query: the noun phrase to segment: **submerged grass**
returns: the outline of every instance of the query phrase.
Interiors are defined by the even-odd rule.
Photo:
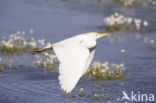
[[[105,27],[106,31],[110,32],[125,31],[133,30],[138,31],[144,30],[146,26],[147,27],[148,26],[148,22],[140,19],[138,18],[134,18],[125,16],[117,12],[113,13],[115,14],[112,14],[109,16],[105,18],[104,17],[104,21],[105,25],[101,25],[100,27],[101,29]]]
[[[106,101],[107,100],[107,96],[105,95],[103,94],[105,93],[98,93],[98,94],[94,92],[92,93],[84,91],[83,88],[80,88],[80,92],[76,93],[77,94],[70,93],[66,93],[62,94],[62,96],[67,98],[71,100],[75,98],[79,97],[79,99],[89,98],[87,99],[90,101],[96,101],[94,102],[102,101]]]
[[[93,94],[95,95],[89,98],[91,101],[105,101],[106,99],[107,98],[101,95]]]
[[[3,45],[0,49],[1,52],[4,53],[15,54],[26,53],[27,52],[27,48],[23,46],[7,46]]]
[[[130,26],[126,25],[117,25],[109,26],[111,25],[106,25],[105,27],[106,31],[111,32],[119,31],[124,30],[130,30]]]
[[[58,69],[58,64],[56,62],[52,63],[49,63],[49,61],[43,61],[45,62],[41,62],[37,64],[36,65],[36,66],[39,70],[45,68],[45,70],[51,72],[55,72],[56,70],[57,67]]]
[[[102,69],[98,67],[95,68],[89,69],[88,69],[85,75],[86,75],[93,78],[95,80],[101,80],[116,79],[123,79],[124,77],[124,71],[122,69],[116,70]]]
[[[155,51],[156,50],[156,46],[153,44],[155,43],[151,44],[150,49],[151,51]]]
[[[5,64],[0,64],[0,72],[3,72],[5,70],[6,66]]]
[[[148,4],[144,1],[130,0],[116,0],[114,1],[117,5],[118,4],[121,6],[127,7],[131,8],[135,6],[143,6],[143,7],[147,5]]]

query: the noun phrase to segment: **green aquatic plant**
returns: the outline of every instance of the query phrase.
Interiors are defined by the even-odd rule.
[[[148,4],[144,1],[132,0],[114,0],[115,3],[120,5],[121,6],[127,7],[131,8],[135,6],[143,6],[143,7],[147,5]]]
[[[69,93],[66,93],[62,94],[62,97],[66,97],[71,98],[71,99],[76,97],[76,95],[74,94]]]
[[[88,98],[92,101],[105,101],[106,99],[107,98],[103,95],[100,95],[95,93],[92,97]]]
[[[155,41],[154,40],[150,40],[150,45],[151,43],[150,48],[150,50],[155,51],[156,49],[156,47],[154,43]]]
[[[93,78],[95,80],[101,80],[116,79],[123,79],[124,77],[124,71],[125,69],[124,64],[121,63],[120,65],[115,64],[111,64],[113,65],[109,67],[107,62],[103,64],[100,64],[100,61],[98,64],[94,62],[93,66],[94,65],[96,66],[94,66],[90,69],[88,69],[85,75],[86,75]]]
[[[123,30],[129,30],[130,28],[131,27],[127,25],[123,26],[125,25],[115,25],[113,26],[107,25],[105,26],[106,30],[106,31],[111,32],[113,32]]]
[[[5,70],[6,66],[5,64],[0,64],[0,72],[3,72]]]
[[[88,96],[89,94],[82,89],[84,88],[80,88],[79,98],[80,97]]]
[[[9,53],[13,54],[15,53],[17,54],[22,53],[26,53],[29,47],[30,48],[35,47],[36,45],[35,41],[36,42],[33,38],[29,38],[31,39],[25,37],[24,34],[25,36],[25,32],[23,31],[24,32],[17,31],[17,33],[15,34],[11,34],[7,40],[5,39],[1,40],[0,45],[0,51],[3,53]],[[7,37],[2,37],[5,38]]]
[[[33,48],[36,48],[37,46],[40,47],[45,47],[45,46],[49,45],[49,42],[47,45],[45,44],[45,40],[43,39],[36,40],[32,37],[27,38],[25,35],[26,35],[26,32],[22,31],[21,33],[21,31],[17,31],[17,33],[15,34],[11,34],[8,39],[4,39],[7,37],[3,37],[3,38],[0,43],[0,52],[5,53],[9,53],[13,54],[28,53],[26,52]],[[33,34],[34,32],[33,28],[32,30],[31,28],[27,34]]]
[[[39,70],[40,69],[45,68],[47,70],[45,71],[55,72],[56,70],[57,67],[58,69],[58,64],[54,62],[55,63],[49,63],[49,61],[42,61],[44,62],[37,63],[36,66]]]
[[[146,27],[148,26],[148,22],[147,21],[143,21],[143,20],[137,18],[127,17],[123,15],[118,13],[119,12],[115,12],[115,13],[111,15],[108,17],[104,18],[105,27],[106,31],[111,32],[119,31],[123,30],[122,31],[134,29],[134,30],[139,31],[141,28],[141,26]]]
[[[33,63],[39,70],[45,68],[46,71],[55,72],[56,70],[57,67],[58,69],[58,64],[56,60],[56,56],[52,54],[48,53],[42,53],[42,55],[37,55],[33,56],[36,58],[33,60]]]
[[[156,7],[156,1],[152,0],[148,0],[148,4],[151,6]]]
[[[26,53],[27,51],[26,47],[20,46],[9,46],[3,45],[0,49],[1,52],[4,53],[8,53],[13,54],[14,53],[18,54],[22,53]]]

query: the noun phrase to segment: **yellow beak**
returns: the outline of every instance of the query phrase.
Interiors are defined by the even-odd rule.
[[[109,34],[105,33],[101,33],[103,34],[97,34],[97,36],[101,37],[105,36],[109,36]]]

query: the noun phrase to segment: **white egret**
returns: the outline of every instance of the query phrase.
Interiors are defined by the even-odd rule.
[[[90,33],[86,33],[75,36],[64,40],[53,44],[49,47],[41,49],[35,49],[30,52],[33,54],[34,54],[49,50],[54,50],[55,53],[60,63],[59,68],[59,75],[58,80],[59,78],[59,84],[61,85],[61,89],[67,93],[70,93],[76,85],[78,82],[81,76],[86,72],[90,65],[93,58],[96,46],[96,40],[101,37],[110,35],[106,33],[100,34],[99,34],[95,32],[88,32]]]

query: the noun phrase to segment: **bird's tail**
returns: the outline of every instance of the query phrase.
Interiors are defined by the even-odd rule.
[[[40,53],[48,51],[53,50],[53,49],[52,45],[51,47],[45,48],[35,48],[28,53],[35,54]]]

